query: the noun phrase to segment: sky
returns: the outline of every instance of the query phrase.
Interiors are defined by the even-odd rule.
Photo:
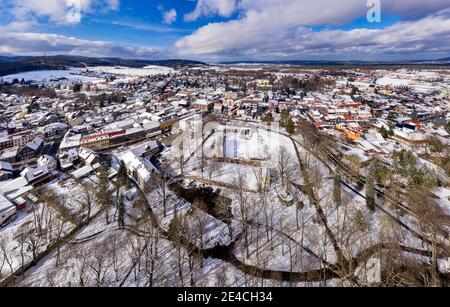
[[[299,60],[349,60],[386,61],[436,59],[450,57],[450,0],[140,0],[0,0],[0,55],[55,55],[63,54],[102,57],[111,56],[128,58],[157,59],[182,58],[209,62],[238,61]]]

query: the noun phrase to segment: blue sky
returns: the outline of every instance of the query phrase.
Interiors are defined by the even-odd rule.
[[[3,0],[0,4],[0,40],[0,54],[6,55],[72,54],[92,56],[118,56],[134,58],[185,58],[209,61],[242,60],[264,60],[313,59],[334,60],[343,59],[366,60],[387,60],[432,59],[450,56],[450,14],[447,0],[222,0],[9,0]],[[373,7],[380,10],[380,22],[369,23],[366,14]],[[81,9],[81,19],[68,19],[67,12],[73,3]]]

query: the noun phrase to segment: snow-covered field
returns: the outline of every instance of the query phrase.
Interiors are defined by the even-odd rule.
[[[29,81],[36,83],[42,83],[54,81],[58,81],[66,79],[72,82],[92,82],[94,83],[102,80],[97,78],[81,75],[82,69],[78,68],[70,68],[66,70],[49,70],[33,71],[15,74],[8,75],[3,77],[4,82],[11,82],[15,79],[20,81],[23,79],[28,82]]]
[[[161,74],[170,74],[176,72],[172,68],[159,66],[148,66],[141,68],[133,68],[118,66],[114,67],[108,66],[99,66],[95,67],[89,67],[88,70],[95,71],[101,73],[115,74],[118,75],[130,77],[143,77]]]
[[[406,79],[401,79],[388,77],[384,77],[377,80],[377,85],[386,86],[408,86],[412,84],[412,80]]]
[[[148,66],[141,68],[118,67],[102,66],[95,67],[90,67],[86,69],[80,68],[69,68],[65,70],[45,70],[35,71],[13,74],[2,77],[5,82],[11,82],[16,79],[20,81],[23,79],[27,82],[42,83],[67,80],[73,83],[75,82],[88,83],[96,83],[104,81],[104,79],[86,75],[88,74],[87,70],[99,73],[105,73],[128,77],[143,77],[161,74],[171,74],[177,72],[173,69],[168,67],[156,66]]]

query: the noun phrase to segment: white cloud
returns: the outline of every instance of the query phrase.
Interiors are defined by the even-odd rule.
[[[175,9],[171,9],[167,11],[164,11],[163,14],[163,23],[169,25],[176,21],[177,17],[177,11]]]
[[[91,14],[95,12],[100,12],[117,11],[120,6],[120,0],[53,0],[49,1],[37,0],[2,0],[0,7],[5,15],[6,11],[11,17],[14,22],[20,22],[24,24],[31,19],[31,20],[35,20],[39,18],[44,18],[53,23],[62,24],[66,24],[72,22],[67,18],[66,14],[70,7],[74,5],[81,10],[81,17],[85,14]]]
[[[237,0],[198,0],[194,11],[189,13],[184,16],[184,20],[190,22],[195,21],[203,16],[215,16],[215,15],[223,17],[230,17],[235,11],[237,7]]]
[[[267,59],[380,59],[436,58],[448,56],[450,52],[450,9],[445,10],[448,6],[448,0],[382,0],[382,13],[398,16],[403,20],[383,29],[332,30],[330,26],[350,24],[352,20],[365,16],[367,11],[366,0],[197,0],[195,10],[184,16],[186,20],[193,21],[203,16],[237,17],[229,21],[211,23],[200,28],[191,34],[177,41],[174,49],[161,49],[127,46],[101,41],[91,41],[53,34],[30,33],[30,27],[45,19],[55,23],[65,24],[66,0],[0,0],[0,14],[7,10],[10,17],[4,20],[10,24],[0,27],[0,53],[17,55],[66,54],[93,56],[110,56],[152,58],[184,57],[204,60],[249,59],[261,60]],[[115,10],[119,8],[119,0],[81,0],[82,10],[85,14]],[[155,27],[154,25],[117,22],[117,24],[160,32],[174,32],[175,29]],[[174,9],[167,11],[160,7],[164,23],[171,24],[177,19],[177,13]],[[317,25],[324,26],[323,30],[314,30]]]
[[[301,25],[285,26],[281,23],[261,24],[259,16],[249,13],[246,18],[225,23],[209,24],[177,42],[176,46],[181,54],[188,57],[219,59],[329,59],[341,59],[345,56],[349,59],[401,59],[445,56],[450,54],[450,12],[445,11],[420,19],[400,22],[383,29],[326,30],[314,31],[309,27]]]
[[[379,46],[385,53],[399,53],[394,50],[401,50],[405,52],[420,51],[432,53],[449,49],[449,41],[442,40],[450,32],[448,12],[437,14],[438,11],[448,7],[448,0],[410,0],[382,1],[382,13],[401,15],[404,21],[383,30],[372,30],[362,29],[349,31],[335,30],[312,31],[311,26],[344,25],[355,19],[366,15],[368,9],[366,0],[240,0],[235,8],[240,12],[237,19],[226,22],[210,23],[176,42],[176,46],[181,54],[185,56],[220,58],[248,58],[257,59],[286,57],[293,58],[332,56],[338,57],[344,53],[361,57],[373,55]],[[425,36],[420,35],[427,29]],[[419,31],[415,35],[411,30]],[[360,53],[361,51],[369,52],[369,54]],[[386,44],[389,37],[391,42]],[[407,49],[401,42],[406,43]]]
[[[62,54],[101,57],[145,58],[146,59],[157,59],[166,58],[171,56],[171,50],[143,47],[130,46],[102,41],[96,41],[86,40],[55,34],[48,34],[25,32],[6,32],[0,31],[0,40],[2,43],[0,46],[0,54],[9,55],[18,55],[39,56],[45,53],[48,55],[58,55]]]

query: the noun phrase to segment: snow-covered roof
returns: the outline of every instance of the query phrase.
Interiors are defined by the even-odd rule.
[[[27,147],[34,151],[38,150],[38,148],[42,145],[44,141],[43,139],[38,137],[39,138],[36,138],[32,141],[27,143],[26,146]]]
[[[29,168],[31,167],[26,168],[21,172],[21,176],[26,178],[27,181],[30,182],[38,178],[49,174],[50,173],[48,167],[44,165],[36,168]]]
[[[146,153],[155,149],[159,147],[158,143],[156,141],[152,140],[136,147],[131,150],[136,156],[140,157]]]
[[[5,196],[1,195],[0,196],[0,213],[1,213],[8,210],[12,207],[14,206]]]
[[[85,166],[75,171],[71,174],[75,179],[79,179],[85,177],[94,171],[94,169],[92,166],[88,165]]]
[[[12,169],[12,164],[7,162],[0,161],[0,170],[7,171],[12,171],[13,167]]]
[[[23,177],[19,177],[4,184],[0,186],[0,194],[7,195],[11,193],[24,188],[28,186],[28,181]]]

